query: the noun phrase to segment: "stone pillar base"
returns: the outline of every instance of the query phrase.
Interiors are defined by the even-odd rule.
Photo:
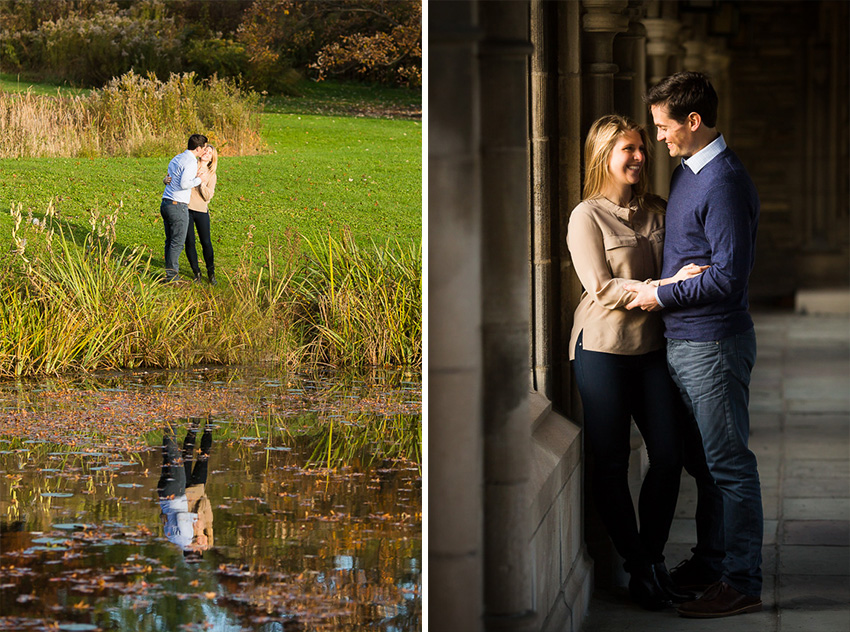
[[[821,315],[850,315],[850,289],[845,288],[837,289],[804,289],[798,290],[795,299],[795,312],[802,314]]]
[[[587,614],[593,590],[593,563],[589,556],[583,551],[570,571],[567,580],[541,628],[541,632],[579,632],[582,628],[582,624]]]
[[[593,564],[586,550],[583,537],[582,430],[570,421],[552,410],[550,402],[540,394],[532,393],[530,401],[532,415],[532,474],[529,486],[532,501],[530,509],[532,523],[533,590],[534,608],[540,623],[536,629],[543,631],[578,632],[586,614],[593,588]]]

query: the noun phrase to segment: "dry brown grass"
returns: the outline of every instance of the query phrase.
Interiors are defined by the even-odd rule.
[[[213,78],[202,82],[197,81],[193,74],[173,75],[166,83],[152,77],[144,78],[131,72],[114,79],[102,89],[85,96],[37,95],[30,92],[19,94],[0,91],[0,158],[45,157],[151,156],[169,154],[174,146],[182,145],[192,133],[205,133],[224,155],[256,154],[264,148],[260,135],[259,95],[243,91],[233,82]]]

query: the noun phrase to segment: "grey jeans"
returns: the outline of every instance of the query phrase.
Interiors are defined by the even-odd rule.
[[[188,204],[176,202],[163,197],[161,205],[161,215],[164,221],[165,237],[165,264],[167,281],[178,278],[179,266],[179,258],[185,243],[189,222]]]

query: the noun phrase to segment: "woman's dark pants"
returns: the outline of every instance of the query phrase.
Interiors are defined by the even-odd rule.
[[[213,248],[211,238],[209,213],[189,210],[189,219],[188,228],[186,233],[185,246],[186,255],[195,276],[200,272],[198,257],[195,242],[195,230],[197,227],[198,238],[201,243],[203,257],[208,275],[214,273],[215,269]]]
[[[164,498],[185,495],[187,487],[206,483],[208,472],[208,461],[212,440],[212,435],[210,430],[206,427],[202,435],[200,450],[200,458],[193,464],[194,453],[196,438],[196,429],[190,427],[183,442],[182,453],[179,448],[173,431],[168,431],[164,434],[162,452],[163,459],[160,479],[158,483],[158,493],[160,498]]]
[[[617,551],[625,559],[628,572],[639,565],[661,562],[677,502],[682,465],[681,426],[687,413],[678,391],[669,374],[664,350],[633,356],[584,351],[581,335],[576,346],[574,369],[584,409],[584,430],[593,456],[592,493],[594,503]],[[637,524],[628,482],[631,418],[635,422],[643,437],[649,458],[649,469],[641,487],[638,505],[640,529]]]

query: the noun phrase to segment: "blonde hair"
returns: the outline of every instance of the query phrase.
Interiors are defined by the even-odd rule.
[[[646,129],[632,119],[615,114],[603,116],[594,122],[588,133],[585,144],[585,180],[583,190],[583,200],[601,197],[606,184],[611,176],[609,170],[609,160],[614,147],[621,136],[632,131],[639,133],[645,149],[645,158],[644,165],[640,172],[639,181],[632,188],[635,197],[640,204],[649,195],[649,175],[651,164],[651,146]]]
[[[211,145],[206,146],[212,150],[212,155],[210,159],[207,164],[208,164],[208,170],[210,174],[215,174],[217,167],[218,157],[218,153],[215,147]]]

